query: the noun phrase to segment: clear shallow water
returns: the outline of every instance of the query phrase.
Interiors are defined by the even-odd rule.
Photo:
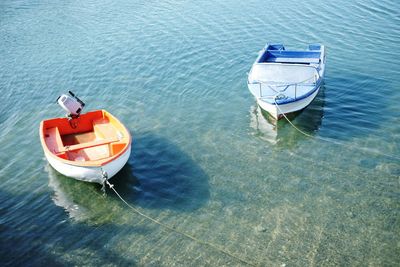
[[[104,199],[99,186],[78,182],[62,176],[49,167],[41,150],[38,133],[39,121],[64,114],[54,102],[59,94],[71,88],[88,103],[87,110],[105,108],[121,119],[134,135],[133,151],[128,164],[113,181],[117,189],[130,204],[156,219],[205,241],[210,242],[251,263],[263,266],[315,266],[350,265],[395,266],[399,264],[400,154],[400,68],[397,62],[400,30],[399,4],[394,1],[341,1],[330,4],[314,1],[303,3],[285,0],[277,6],[260,1],[195,1],[164,1],[145,3],[122,0],[118,1],[2,1],[0,5],[0,166],[0,257],[2,265],[34,265],[186,266],[190,265],[239,266],[244,264],[212,248],[192,241],[157,225],[132,212],[111,191]],[[325,85],[311,106],[293,119],[295,125],[316,138],[307,138],[282,121],[274,126],[258,111],[246,85],[246,75],[258,52],[267,41],[282,42],[293,48],[300,48],[313,41],[327,45],[328,55]]]

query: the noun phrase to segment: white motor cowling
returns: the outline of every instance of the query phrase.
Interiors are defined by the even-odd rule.
[[[84,103],[70,91],[69,92],[70,96],[65,94],[61,95],[57,100],[58,104],[67,112],[69,117],[79,117],[80,113],[81,113],[83,108],[86,104]]]

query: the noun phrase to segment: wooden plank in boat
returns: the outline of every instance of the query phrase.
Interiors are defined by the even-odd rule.
[[[61,152],[72,151],[81,149],[93,147],[108,144],[119,141],[119,139],[115,138],[106,138],[108,139],[103,139],[90,142],[73,145],[69,146],[65,146],[63,150],[59,152]]]

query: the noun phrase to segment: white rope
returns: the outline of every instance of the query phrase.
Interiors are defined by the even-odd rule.
[[[236,256],[230,252],[225,250],[214,244],[209,242],[198,239],[195,237],[191,235],[181,231],[148,216],[132,206],[122,198],[122,196],[118,193],[114,187],[114,185],[110,183],[107,179],[105,179],[105,183],[110,187],[123,203],[136,213],[145,218],[171,231],[179,234],[200,244],[209,246],[218,251],[230,257],[235,259],[240,262],[250,266],[256,266],[255,264],[250,262],[245,259],[241,258],[238,256]]]
[[[274,102],[278,94],[285,92],[290,86],[296,86],[304,83],[309,80],[314,79],[314,85],[319,78],[319,75],[317,71],[318,79],[316,75],[315,75],[305,80],[295,83],[283,83],[279,84],[278,82],[268,82],[264,82],[260,80],[255,81],[256,84],[257,82],[260,86],[260,99],[270,99],[268,98],[274,99]],[[263,93],[262,86],[266,85],[269,89],[275,93],[277,93],[275,95],[271,95],[263,96],[262,97]],[[284,87],[284,89],[278,89],[278,87]],[[281,94],[285,97],[289,97],[283,94]]]
[[[372,153],[390,158],[397,160],[400,160],[400,157],[398,157],[391,155],[379,152],[379,151],[374,150],[362,147],[357,147],[348,145],[338,141],[310,135],[301,130],[292,123],[287,117],[284,112],[280,109],[279,105],[276,101],[276,97],[275,95],[274,100],[276,106],[279,111],[292,127],[296,129],[297,131],[310,138],[313,138],[321,140],[330,143],[338,145],[345,146],[346,148],[350,148],[366,152]]]

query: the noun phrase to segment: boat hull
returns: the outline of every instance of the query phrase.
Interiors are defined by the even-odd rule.
[[[131,146],[120,156],[114,160],[102,166],[79,166],[68,164],[57,159],[53,156],[47,154],[49,153],[45,153],[46,158],[51,166],[60,173],[64,175],[81,181],[98,183],[103,184],[103,172],[107,173],[107,179],[111,178],[117,173],[121,170],[128,160],[131,152]]]
[[[260,98],[257,99],[257,103],[260,107],[262,109],[267,112],[273,117],[276,119],[281,119],[283,116],[283,114],[287,114],[302,110],[303,109],[307,107],[314,99],[318,93],[320,89],[320,87],[318,87],[316,91],[311,94],[307,97],[300,100],[284,104],[277,104],[279,105],[269,103]]]

